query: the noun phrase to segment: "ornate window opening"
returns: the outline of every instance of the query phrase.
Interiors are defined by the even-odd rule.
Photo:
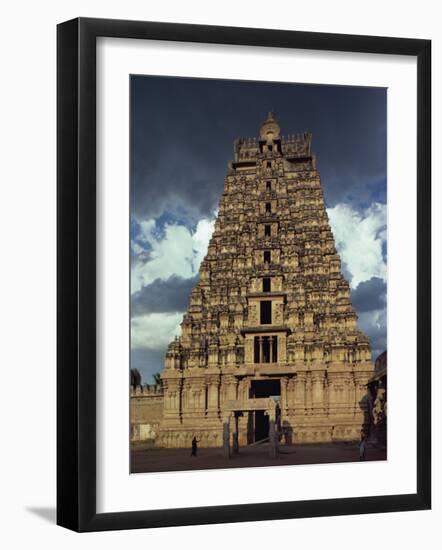
[[[262,291],[265,292],[270,292],[271,290],[271,278],[269,277],[264,277],[262,281]]]
[[[254,339],[254,363],[276,363],[278,360],[278,340],[277,336],[255,336]]]
[[[272,302],[269,300],[265,300],[260,302],[260,323],[263,324],[271,324],[272,322]]]

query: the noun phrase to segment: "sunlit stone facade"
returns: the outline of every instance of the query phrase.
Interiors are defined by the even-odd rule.
[[[277,404],[275,424],[279,443],[314,442],[358,439],[367,421],[367,383],[373,372],[369,340],[357,327],[357,316],[351,303],[349,285],[341,273],[341,264],[327,216],[319,174],[311,147],[311,135],[307,133],[282,137],[275,117],[270,112],[257,138],[239,139],[234,143],[234,158],[229,164],[214,231],[205,257],[200,266],[199,281],[192,291],[188,308],[181,325],[181,335],[169,344],[162,376],[164,391],[164,410],[156,445],[168,447],[185,447],[195,435],[201,447],[223,446],[223,425],[233,416],[236,422],[231,433],[235,432],[240,446],[268,437],[269,421],[265,404],[272,398]]]

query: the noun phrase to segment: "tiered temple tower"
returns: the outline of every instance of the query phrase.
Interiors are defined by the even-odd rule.
[[[238,139],[234,145],[234,159],[230,162],[213,235],[205,258],[200,266],[199,281],[191,293],[189,306],[181,325],[181,336],[169,345],[162,375],[164,387],[164,411],[157,442],[158,446],[185,447],[195,435],[202,447],[223,446],[223,426],[230,415],[235,418],[238,442],[242,445],[267,437],[269,429],[268,404],[273,399],[277,404],[276,428],[282,442],[304,442],[359,439],[362,429],[367,427],[367,383],[373,372],[369,340],[357,327],[357,316],[351,303],[349,285],[341,273],[341,264],[329,223],[309,133],[281,137],[279,124],[270,112],[260,131],[259,139]]]

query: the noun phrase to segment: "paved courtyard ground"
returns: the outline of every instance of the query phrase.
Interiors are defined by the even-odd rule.
[[[349,462],[359,462],[359,451],[357,443],[326,443],[324,444],[312,444],[281,446],[277,458],[270,458],[267,444],[241,448],[238,454],[233,455],[230,459],[224,458],[221,448],[209,449],[199,449],[196,457],[190,456],[190,449],[162,449],[147,445],[140,444],[132,446],[131,453],[131,473],[197,470],[220,468],[237,468],[285,465]],[[374,461],[385,460],[387,456],[386,449],[367,445],[366,461]]]

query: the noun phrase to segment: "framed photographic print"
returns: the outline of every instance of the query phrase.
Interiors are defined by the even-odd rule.
[[[430,41],[423,40],[81,18],[58,25],[58,524],[79,531],[90,531],[426,509],[430,508],[430,134]]]

